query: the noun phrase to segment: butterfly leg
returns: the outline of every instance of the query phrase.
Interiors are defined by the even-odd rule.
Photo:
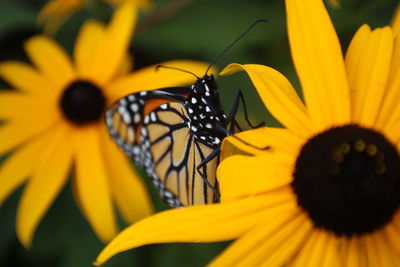
[[[227,120],[229,122],[233,121],[237,126],[240,130],[240,127],[234,119],[235,116],[238,110],[240,103],[242,103],[244,111],[244,116],[247,123],[250,127],[251,128],[258,128],[266,124],[263,122],[260,123],[254,126],[253,125],[250,121],[249,118],[246,104],[245,99],[241,90],[238,90],[235,96],[234,101],[232,105],[232,108],[228,115]]]
[[[251,144],[235,135],[234,133],[229,131],[222,126],[217,124],[216,127],[216,129],[224,133],[228,136],[232,136],[230,137],[234,138],[244,144],[258,150],[266,150],[270,149],[270,146],[263,147],[259,147],[255,145]]]
[[[211,152],[208,156],[204,158],[200,164],[196,166],[196,169],[206,184],[214,193],[214,202],[219,202],[220,196],[220,195],[217,189],[212,185],[211,185],[206,176],[206,171],[204,172],[201,171],[202,167],[204,171],[205,167],[206,169],[206,164],[215,158],[219,156],[220,148],[216,148],[215,150]]]

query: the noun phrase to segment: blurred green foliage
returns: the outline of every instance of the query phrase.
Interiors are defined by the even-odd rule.
[[[135,59],[135,69],[170,59],[196,59],[210,62],[235,38],[239,35],[254,21],[259,18],[267,18],[270,23],[258,25],[230,50],[216,65],[221,69],[229,63],[255,63],[267,65],[277,69],[287,76],[299,88],[292,64],[286,33],[284,0],[191,0],[154,0],[156,7],[154,11],[141,16],[131,47],[131,51]],[[16,210],[21,191],[14,193],[0,209],[0,266],[32,266],[72,267],[89,266],[103,246],[95,236],[76,206],[69,184],[58,198],[38,228],[32,247],[27,251],[18,242],[15,235],[15,222]],[[168,244],[147,246],[114,257],[104,266],[203,266],[224,249],[227,243],[214,244]],[[0,0],[0,60],[16,59],[27,60],[22,48],[25,40],[34,34],[41,33],[41,28],[35,24],[35,17],[45,1],[41,0]],[[345,49],[356,30],[362,23],[367,23],[374,27],[385,25],[389,23],[398,0],[342,0],[342,6],[338,9],[329,9],[335,26]],[[252,120],[265,121],[269,126],[278,124],[264,108],[251,83],[242,72],[228,77],[219,77],[218,82],[224,107],[228,111],[235,92],[239,89],[244,92]],[[112,9],[104,4],[93,1],[87,8],[76,13],[60,29],[54,37],[71,53],[78,29],[85,19],[92,17],[106,21],[110,16]],[[161,210],[166,208],[150,185],[157,210]]]

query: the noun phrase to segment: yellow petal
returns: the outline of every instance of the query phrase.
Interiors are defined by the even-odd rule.
[[[293,163],[284,161],[272,153],[271,155],[255,156],[245,156],[239,155],[230,157],[226,159],[218,166],[217,173],[221,195],[221,201],[226,202],[254,195],[279,188],[288,186],[292,181]]]
[[[380,132],[382,133],[394,144],[400,149],[400,142],[399,144],[400,136],[400,131],[398,131],[398,130],[400,126],[400,121],[398,120],[396,120],[391,123],[387,123],[389,124]],[[378,130],[380,130],[379,128]]]
[[[387,85],[387,93],[384,99],[380,115],[378,121],[378,127],[382,127],[397,121],[400,116],[400,106],[396,100],[400,98],[400,34],[394,40],[392,57],[391,64],[391,68]]]
[[[81,79],[91,79],[95,80],[98,74],[98,67],[104,59],[102,48],[102,44],[107,41],[105,38],[105,26],[101,23],[93,20],[89,20],[84,24],[80,30],[75,44],[74,53],[74,58],[78,74]]]
[[[400,4],[399,4],[396,9],[394,16],[392,20],[393,35],[396,36],[398,36],[400,33]]]
[[[57,88],[61,88],[65,86],[73,79],[74,75],[74,71],[72,65],[68,56],[65,50],[53,40],[45,36],[40,35],[30,38],[25,44],[25,49],[29,57],[32,61],[37,67]]]
[[[360,27],[352,39],[346,53],[345,62],[348,80],[350,85],[350,91],[352,99],[351,99],[354,103],[355,88],[352,84],[352,80],[353,82],[359,67],[361,56],[365,47],[366,42],[371,33],[371,29],[368,25],[364,24],[364,25]]]
[[[105,160],[110,179],[109,181],[112,193],[117,205],[126,221],[130,224],[151,214],[153,210],[150,197],[146,187],[139,174],[134,171],[133,167],[125,155],[117,147],[104,130],[103,139]]]
[[[100,254],[96,260],[95,264],[100,265],[116,254],[126,250],[152,243],[187,242],[205,242],[224,241],[234,239],[241,236],[245,233],[265,216],[265,212],[264,208],[269,198],[263,197],[247,198],[242,200],[224,204],[202,205],[188,207],[166,211],[144,219],[129,227],[118,235]]]
[[[309,134],[312,130],[312,123],[307,113],[307,110],[290,83],[284,76],[274,69],[262,65],[248,64],[244,65],[236,64],[230,64],[222,71],[221,75],[228,75],[241,70],[245,70],[250,77],[260,96],[265,105],[275,118],[277,118],[282,124],[295,133],[301,136]]]
[[[48,34],[53,34],[62,24],[70,15],[80,8],[83,4],[83,0],[51,0],[44,6],[38,15],[38,21],[45,25],[44,32]]]
[[[377,252],[381,261],[381,265],[384,266],[400,266],[400,259],[399,254],[397,254],[395,250],[390,244],[385,236],[382,232],[378,232],[380,233],[374,233],[374,236],[376,244],[378,248]]]
[[[6,159],[3,162],[0,168],[0,206],[8,196],[19,186],[24,182],[32,172],[39,157],[41,157],[41,152],[47,145],[48,139],[53,135],[54,129],[48,133],[39,137],[23,146],[19,149],[13,153]]]
[[[348,86],[340,43],[328,14],[322,0],[286,0],[288,32],[292,55],[299,78],[301,82],[305,99],[309,113],[317,129],[324,129],[334,124],[343,124],[350,121],[350,103]]]
[[[340,266],[341,259],[339,255],[339,252],[337,248],[337,239],[335,235],[330,234],[327,238],[325,249],[326,251],[326,255],[323,262],[320,266],[323,267]]]
[[[369,235],[365,237],[364,237],[362,241],[366,249],[366,253],[369,265],[370,266],[385,266],[381,260],[379,256],[377,243],[373,235]]]
[[[102,59],[97,67],[96,66],[97,74],[96,81],[102,85],[109,81],[115,74],[118,70],[127,54],[129,45],[133,31],[135,27],[137,18],[137,9],[135,2],[131,0],[127,0],[122,3],[114,13],[110,23],[106,29],[105,38],[101,47],[102,51],[101,55]]]
[[[109,242],[115,235],[117,230],[112,203],[110,184],[110,179],[107,174],[106,165],[103,154],[101,150],[101,146],[99,133],[100,127],[90,126],[79,131],[79,141],[76,146],[76,168],[75,187],[79,202],[85,216],[95,232],[103,242]]]
[[[280,128],[264,127],[259,128],[245,131],[235,134],[240,140],[232,136],[225,138],[222,146],[222,150],[221,155],[225,153],[228,155],[232,145],[240,149],[241,150],[253,155],[261,155],[270,153],[272,150],[276,150],[281,151],[290,155],[297,155],[300,147],[304,143],[303,139],[295,135],[287,129]],[[254,146],[261,149],[257,149],[253,147],[251,147]],[[247,145],[246,142],[252,146]],[[225,158],[221,156],[222,159]]]
[[[8,151],[12,149],[33,137],[50,129],[54,126],[59,119],[60,114],[56,112],[48,112],[46,117],[42,116],[35,116],[35,111],[31,114],[28,113],[24,119],[19,119],[14,121],[8,122],[0,126],[0,154],[3,154]]]
[[[134,64],[134,60],[132,55],[130,54],[128,54],[123,60],[120,65],[117,72],[116,71],[115,78],[116,78],[127,75],[133,70]]]
[[[346,239],[347,246],[342,250],[346,250],[347,257],[344,259],[346,266],[359,267],[367,266],[366,257],[365,258],[366,253],[365,248],[362,244],[358,237],[352,237]]]
[[[247,257],[243,257],[241,261],[242,266],[281,266],[297,253],[298,251],[304,244],[308,240],[312,227],[311,223],[306,215],[302,214],[303,215],[298,215],[290,221],[284,223],[261,242],[255,246],[252,252]]]
[[[299,215],[299,211],[295,212],[293,211],[282,213],[271,212],[253,229],[232,244],[209,265],[210,267],[235,266],[262,266],[274,258],[277,254],[268,254],[266,250],[274,249],[273,246],[277,246],[277,251],[282,247],[280,243],[291,243],[295,248],[310,228],[309,226],[304,227],[300,227],[305,218],[305,215]],[[282,264],[270,264],[267,266],[282,266]],[[293,233],[293,237],[289,235]]]
[[[365,26],[359,30],[350,46],[346,59],[346,66],[349,74],[348,78],[350,86],[354,91],[352,119],[356,122],[369,126],[375,125],[385,92],[386,84],[389,72],[393,41],[391,30],[387,27],[369,32],[369,27]]]
[[[17,234],[20,241],[26,247],[30,247],[33,235],[40,221],[64,185],[67,180],[70,166],[72,162],[72,149],[73,147],[70,133],[64,129],[58,129],[58,133],[53,136],[46,145],[43,150],[43,155],[39,154],[40,160],[35,168],[32,176],[24,190],[18,209],[17,216]]]
[[[394,39],[393,50],[392,58],[390,75],[389,80],[389,84],[393,79],[394,81],[395,77],[399,76],[400,70],[400,34],[397,34]]]
[[[6,91],[4,92],[0,92],[0,119],[9,120],[19,119],[20,120],[25,120],[30,117],[35,116],[47,116],[47,113],[52,112],[57,112],[54,107],[52,96],[48,96],[44,95],[40,96],[34,96],[19,92],[13,91]]]
[[[161,68],[157,71],[156,69],[157,65],[153,65],[139,70],[131,74],[121,78],[112,83],[106,90],[113,102],[122,97],[131,93],[167,87],[180,86],[195,83],[196,78],[189,74],[181,71],[171,69]],[[208,65],[207,63],[187,60],[175,60],[160,63],[159,65],[162,65],[170,67],[178,68],[192,72],[201,78],[203,76]],[[216,69],[211,69],[211,73]]]
[[[395,100],[400,98],[400,67],[398,73],[394,78],[390,84],[388,85],[388,89],[381,108],[377,122],[377,128],[382,129],[382,128],[387,129],[391,128],[392,125],[396,125],[398,123],[400,116],[400,107],[399,102]]]
[[[395,250],[397,255],[400,255],[400,229],[398,225],[394,226],[393,224],[388,224],[384,231],[385,231],[385,236],[388,241],[393,249]]]
[[[0,73],[1,77],[16,89],[22,91],[31,93],[44,94],[49,94],[54,90],[46,79],[36,70],[29,65],[25,63],[16,61],[8,61],[0,63]]]
[[[297,255],[292,266],[295,267],[307,267],[322,266],[326,260],[327,255],[326,251],[327,251],[329,245],[333,246],[330,242],[330,234],[323,230],[318,229],[314,229],[313,233],[309,236],[307,241],[300,251],[299,255]],[[330,266],[341,266],[339,265],[327,265]]]
[[[390,247],[382,232],[376,232],[372,234],[365,237],[364,241],[366,246],[367,252],[368,261],[370,266],[399,266],[400,263],[398,255],[394,252],[392,247]]]

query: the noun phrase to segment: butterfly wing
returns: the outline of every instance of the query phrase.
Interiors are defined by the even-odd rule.
[[[188,115],[184,104],[179,102],[171,102],[161,105],[145,117],[143,126],[141,132],[141,138],[146,151],[145,155],[144,164],[148,173],[153,179],[154,183],[158,186],[163,197],[172,206],[182,206],[212,203],[214,199],[214,191],[206,184],[197,167],[215,150],[194,139],[190,132],[188,124]],[[216,188],[216,169],[219,157],[215,157],[202,166],[200,170],[212,186]]]

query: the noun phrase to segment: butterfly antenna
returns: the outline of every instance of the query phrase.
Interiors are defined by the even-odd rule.
[[[235,44],[244,36],[257,24],[261,22],[268,22],[268,20],[264,18],[254,21],[252,25],[248,27],[246,31],[244,32],[238,37],[227,47],[223,50],[223,52],[218,55],[207,68],[206,71],[205,75],[207,75],[207,74],[210,69],[225,53]]]
[[[188,73],[194,76],[198,79],[200,79],[200,77],[199,77],[194,73],[187,70],[182,69],[177,67],[167,66],[161,65],[157,65],[156,67],[156,71],[157,71],[161,68],[170,69],[177,70],[183,72]]]

